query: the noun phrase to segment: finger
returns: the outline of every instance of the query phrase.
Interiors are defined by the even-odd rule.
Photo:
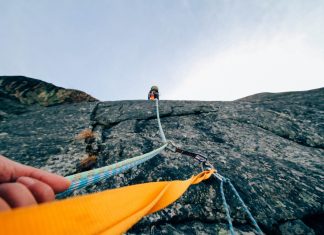
[[[14,176],[15,180],[20,177],[22,176],[26,176],[34,178],[39,180],[47,184],[51,187],[52,187],[55,193],[61,192],[67,190],[70,185],[70,181],[63,177],[52,173],[47,172],[43,170],[39,169],[29,166],[24,165],[14,162],[15,164],[15,169]]]
[[[61,176],[51,173],[38,169],[34,168],[32,169],[30,169],[30,173],[29,176],[33,178],[37,179],[47,184],[53,189],[55,193],[58,193],[64,191],[69,188],[70,184],[70,181],[67,179]],[[26,165],[26,168],[33,168],[31,167],[27,167]],[[24,175],[27,176],[29,175]]]
[[[38,180],[42,181],[52,187],[55,193],[61,192],[67,190],[70,185],[70,181],[63,177],[58,175],[41,170],[30,166],[23,165],[19,163],[13,161],[0,155],[0,182],[5,182],[16,181],[19,177],[23,176],[27,176],[38,179]]]
[[[0,197],[7,202],[10,207],[13,208],[31,205],[36,204],[36,201],[34,197],[30,191],[23,185],[19,183],[4,183],[0,185]]]
[[[19,177],[16,181],[22,184],[28,188],[30,192],[31,192],[38,203],[46,202],[51,201],[55,199],[55,194],[53,190],[50,186],[39,180],[28,177]]]
[[[14,162],[8,159],[1,155],[0,156],[0,183],[3,182],[9,182],[11,181],[14,174]]]
[[[10,210],[11,209],[7,202],[3,199],[0,197],[0,211]]]

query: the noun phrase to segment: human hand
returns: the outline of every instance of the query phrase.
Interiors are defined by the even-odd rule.
[[[9,210],[12,208],[22,207],[45,202],[51,201],[55,199],[55,193],[64,192],[70,185],[70,181],[61,176],[28,166],[10,160],[1,155],[0,156],[0,211]]]

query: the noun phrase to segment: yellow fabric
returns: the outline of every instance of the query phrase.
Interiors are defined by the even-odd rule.
[[[184,181],[172,181],[156,182],[141,184],[114,189],[88,195],[81,196],[25,208],[21,208],[10,211],[0,213],[0,234],[46,234],[76,234],[80,235],[85,234],[121,234],[126,231],[136,223],[144,216],[164,208],[179,198],[187,189],[192,184],[196,184],[210,177],[214,170],[205,171]]]

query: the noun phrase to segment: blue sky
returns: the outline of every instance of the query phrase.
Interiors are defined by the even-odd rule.
[[[145,99],[151,84],[160,86],[161,99],[196,100],[232,100],[259,92],[275,92],[312,89],[324,86],[324,0],[318,0],[146,0],[117,0],[113,1],[95,0],[27,0],[0,0],[0,75],[23,75],[43,80],[60,86],[82,90],[102,100]]]

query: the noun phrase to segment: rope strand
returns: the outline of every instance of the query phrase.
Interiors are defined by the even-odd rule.
[[[160,136],[163,143],[167,143],[167,142],[162,126],[160,120],[159,109],[159,105],[158,101],[159,103],[158,99],[155,99],[156,103],[155,101],[156,107],[156,112],[157,118],[159,129]]]
[[[234,229],[232,224],[232,220],[230,215],[229,208],[228,204],[227,204],[223,189],[223,181],[224,183],[223,179],[220,184],[220,191],[223,203],[223,207],[224,207],[226,213],[226,217],[228,222],[230,233],[231,235],[235,235]]]
[[[236,196],[243,207],[244,210],[248,216],[252,223],[256,229],[257,234],[262,235],[263,233],[259,226],[258,225],[256,221],[252,215],[250,211],[247,207],[243,200],[240,196],[235,188],[229,179],[226,179],[226,181],[230,186],[232,190]]]

